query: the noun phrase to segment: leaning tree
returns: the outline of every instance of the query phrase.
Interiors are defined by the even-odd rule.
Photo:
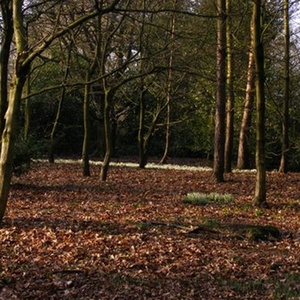
[[[63,10],[68,9],[68,5],[63,1],[46,1],[28,3],[23,0],[12,0],[12,21],[14,33],[14,40],[16,47],[16,54],[14,58],[14,66],[10,84],[8,107],[5,116],[6,120],[1,142],[0,171],[0,223],[2,222],[6,209],[12,172],[13,164],[14,147],[17,135],[18,126],[18,117],[23,88],[25,84],[32,62],[51,46],[53,42],[60,37],[64,36],[78,26],[100,14],[106,14],[112,12],[121,1],[121,0],[110,1],[103,9],[95,8],[92,2],[85,13],[80,15],[75,19],[68,19],[65,26],[60,26],[60,22],[61,18],[65,21]],[[26,12],[32,8],[42,7],[44,5],[48,5],[52,7],[57,7],[57,27],[50,31],[45,31],[45,37],[36,43],[31,45],[29,44],[28,31],[26,30],[25,17]],[[44,15],[41,11],[36,17],[41,19]]]

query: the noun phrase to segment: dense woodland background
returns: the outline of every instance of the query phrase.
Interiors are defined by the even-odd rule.
[[[24,157],[47,157],[51,160],[56,156],[81,157],[84,137],[84,122],[89,122],[90,133],[88,154],[93,158],[102,159],[105,153],[104,117],[108,113],[113,157],[139,155],[139,141],[143,140],[146,155],[162,157],[167,146],[167,156],[195,157],[213,159],[213,152],[216,93],[217,9],[215,1],[149,1],[116,1],[117,5],[110,12],[88,20],[55,40],[45,51],[37,56],[31,65],[21,104],[20,129],[17,141],[17,153]],[[284,46],[283,1],[266,1],[263,19],[263,40],[265,49],[266,127],[266,162],[269,169],[279,169],[282,146],[282,108],[284,101]],[[247,167],[255,168],[255,106],[245,107],[245,103],[250,45],[250,25],[252,10],[252,1],[232,1],[231,10],[227,18],[231,23],[231,44],[230,53],[232,61],[232,83],[226,90],[233,93],[234,103],[231,109],[234,113],[232,163],[236,165],[243,112],[247,109],[251,110],[252,118],[246,138],[249,155],[246,159]],[[110,5],[109,1],[25,1],[23,5],[24,24],[28,37],[28,47],[32,50],[48,36],[62,28],[94,8],[95,2],[101,8]],[[288,150],[290,162],[289,170],[300,171],[300,142],[299,133],[300,107],[298,103],[300,89],[299,82],[299,44],[297,10],[298,1],[290,1],[290,94],[289,123],[290,145]],[[2,55],[9,33],[5,27],[5,20],[2,16]],[[16,52],[13,40],[10,46],[9,77]],[[108,95],[109,112],[103,108]],[[83,109],[85,103],[88,113],[84,121]]]
[[[300,274],[299,190],[300,150],[300,40],[299,1],[277,0],[85,0],[1,0],[0,5],[0,127],[1,139],[0,174],[0,299],[282,299],[298,299]],[[137,162],[133,168],[123,163],[128,160]],[[193,165],[176,167],[173,161]],[[62,163],[61,157],[79,158]],[[161,164],[150,165],[150,158]]]

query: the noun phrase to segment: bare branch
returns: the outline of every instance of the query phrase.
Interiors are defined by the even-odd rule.
[[[41,44],[36,49],[31,51],[28,55],[27,59],[25,59],[22,65],[25,67],[30,64],[33,60],[49,47],[50,44],[55,40],[60,37],[64,35],[71,30],[75,28],[85,22],[97,16],[98,15],[110,13],[116,9],[116,5],[122,0],[114,0],[112,4],[109,6],[103,9],[95,9],[89,13],[81,17],[70,24],[66,27],[56,32],[55,32],[50,36],[44,39]]]

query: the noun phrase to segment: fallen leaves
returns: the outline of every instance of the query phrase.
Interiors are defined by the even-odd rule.
[[[40,163],[34,163],[29,173],[13,180],[7,215],[0,233],[0,299],[221,299],[296,299],[299,295],[300,264],[299,259],[300,248],[299,237],[299,174],[268,174],[268,199],[271,209],[258,210],[251,205],[255,177],[253,173],[226,174],[226,183],[216,185],[209,171],[136,169],[123,167],[111,167],[109,182],[99,184],[96,165],[92,170],[93,177],[81,178],[81,166],[74,164],[67,165]],[[254,241],[240,234],[205,230],[189,234],[190,230],[214,223],[219,224],[248,224],[277,227],[282,234],[282,240]],[[208,193],[212,192],[233,194],[234,201],[224,205],[209,204],[199,207],[182,203],[183,196],[190,192]]]

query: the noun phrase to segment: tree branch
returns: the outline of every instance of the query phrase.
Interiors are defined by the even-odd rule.
[[[22,66],[24,67],[28,66],[31,62],[45,50],[46,50],[53,41],[60,37],[64,35],[71,30],[75,28],[85,22],[95,17],[100,14],[106,14],[111,12],[114,11],[116,6],[121,0],[114,0],[112,4],[109,6],[103,9],[95,9],[89,13],[76,20],[70,24],[66,27],[54,33],[50,36],[44,39],[41,43],[42,44],[35,48],[37,49],[30,51],[32,52],[28,54],[28,58],[23,61]]]

